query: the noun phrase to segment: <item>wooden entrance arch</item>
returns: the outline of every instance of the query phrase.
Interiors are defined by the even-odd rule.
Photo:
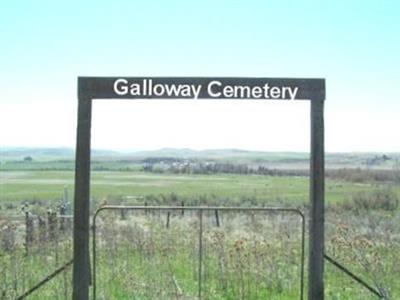
[[[308,289],[308,300],[324,300],[324,284],[323,280],[324,268],[324,133],[324,119],[325,79],[262,78],[173,77],[78,77],[78,116],[75,179],[73,251],[74,264],[73,269],[73,300],[87,300],[89,296],[90,274],[89,235],[90,163],[91,141],[91,127],[92,99],[185,99],[196,101],[203,99],[226,100],[237,100],[242,99],[248,101],[253,99],[262,100],[311,100],[311,124],[310,197],[309,246]]]

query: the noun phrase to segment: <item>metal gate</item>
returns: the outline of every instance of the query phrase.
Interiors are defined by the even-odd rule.
[[[300,264],[299,283],[299,299],[304,300],[304,275],[305,245],[305,218],[303,213],[298,209],[293,208],[273,207],[209,207],[201,206],[197,207],[183,206],[103,206],[96,211],[93,217],[92,229],[93,235],[93,246],[92,250],[93,268],[92,280],[93,294],[93,299],[96,299],[96,293],[97,289],[96,280],[96,253],[96,219],[102,211],[109,210],[118,210],[122,211],[129,210],[143,211],[147,212],[152,211],[161,211],[167,213],[167,224],[169,224],[170,211],[193,211],[197,212],[199,224],[199,230],[198,243],[199,247],[198,256],[198,299],[202,299],[202,276],[203,254],[203,216],[204,212],[215,212],[215,216],[218,217],[218,212],[262,212],[277,213],[294,214],[300,216],[301,234],[300,257],[299,266]],[[219,226],[219,218],[217,223]]]

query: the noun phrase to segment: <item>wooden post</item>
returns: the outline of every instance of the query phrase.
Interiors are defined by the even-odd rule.
[[[218,210],[215,210],[215,214],[216,224],[217,227],[220,227],[219,215]]]
[[[25,240],[26,254],[30,253],[29,252],[29,250],[34,240],[34,221],[29,212],[27,210],[25,213],[25,219],[26,233]]]
[[[167,217],[166,228],[169,228],[170,222],[170,212],[168,210],[167,214]]]
[[[53,241],[56,239],[57,231],[57,213],[50,210],[50,211],[47,212],[48,226],[48,233],[49,241]]]
[[[89,201],[90,195],[90,166],[91,110],[91,99],[79,98],[78,109],[77,139],[76,152],[75,181],[74,210],[74,228],[73,235],[74,239],[73,248],[74,253],[73,278],[73,300],[87,300],[89,296],[90,272],[89,249],[89,211],[90,205]]]
[[[121,209],[120,212],[120,220],[126,220],[127,219],[126,216],[126,211],[123,209]]]
[[[59,208],[59,227],[60,231],[64,232],[66,228],[65,224],[66,206],[65,202],[62,202]]]
[[[39,240],[39,244],[42,244],[46,242],[47,238],[46,239],[47,234],[46,223],[44,219],[40,216],[38,216],[38,231],[39,235],[38,240]]]
[[[63,202],[65,209],[65,210],[64,214],[66,215],[71,213],[70,211],[71,203],[69,202],[68,187],[66,186],[64,186],[63,198]]]
[[[324,269],[324,116],[323,118],[324,103],[323,99],[311,99],[311,150],[310,169],[311,173],[310,184],[310,199],[311,203],[309,233],[309,249],[308,300],[324,300],[324,285],[323,281]]]

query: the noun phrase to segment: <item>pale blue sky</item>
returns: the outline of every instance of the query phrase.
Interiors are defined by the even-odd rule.
[[[326,126],[326,151],[400,151],[400,3],[396,1],[232,1],[139,1],[49,1],[3,1],[0,5],[0,140],[1,146],[75,146],[76,108],[76,78],[81,75],[96,76],[218,76],[291,77],[321,77],[327,79]],[[219,148],[232,147],[249,149],[307,151],[309,147],[308,103],[217,103],[149,102],[140,101],[134,103],[96,102],[94,106],[93,147],[119,149],[152,149],[164,147]]]

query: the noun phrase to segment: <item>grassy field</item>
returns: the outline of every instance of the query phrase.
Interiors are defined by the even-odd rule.
[[[198,219],[197,215],[172,216],[170,226],[166,229],[166,215],[141,216],[104,213],[99,220],[98,277],[99,282],[98,299],[198,299]],[[297,299],[299,294],[299,220],[286,216],[253,217],[248,215],[221,215],[221,227],[216,227],[214,217],[207,215],[204,221],[203,299]],[[91,175],[92,210],[104,204],[166,204],[249,206],[285,206],[298,207],[307,214],[309,197],[309,178],[305,176],[281,176],[233,174],[180,174],[143,172],[136,161],[124,166],[124,162],[103,160],[93,164]],[[371,180],[372,176],[363,176],[363,171],[358,170],[356,180],[335,178],[326,180],[326,251],[385,295],[387,299],[400,299],[400,287],[396,279],[400,277],[400,215],[398,207],[400,186],[397,182]],[[42,243],[36,236],[27,254],[24,245],[25,229],[21,209],[22,203],[28,203],[31,214],[45,216],[47,209],[57,211],[66,186],[72,204],[74,184],[74,174],[72,161],[42,161],[32,162],[11,161],[0,166],[0,264],[1,270],[0,299],[13,299],[71,257],[71,232],[64,232]],[[326,299],[376,299],[369,292],[327,262],[326,269]],[[71,291],[71,272],[66,272],[32,295],[31,299],[68,299]],[[290,164],[290,160],[282,154],[273,156],[270,160]],[[292,159],[304,161],[304,155],[297,154]],[[237,154],[242,161],[247,161],[243,153]],[[338,160],[346,161],[346,157],[339,156]]]
[[[199,217],[195,214],[171,215],[170,226],[166,228],[166,215],[157,213],[147,215],[130,213],[123,216],[118,212],[103,212],[97,221],[97,299],[187,299],[198,299],[199,245]],[[234,214],[220,213],[220,227],[216,226],[213,214],[204,214],[203,221],[202,299],[247,299],[251,300],[266,299],[286,300],[299,299],[300,233],[298,217],[292,215]],[[400,226],[399,214],[375,212],[356,217],[353,213],[329,212],[327,222],[326,251],[367,282],[387,295],[386,299],[398,299],[400,288],[397,281],[400,270],[400,242],[395,238]],[[71,252],[70,240],[60,237],[56,239],[49,239],[43,243],[34,243],[27,254],[22,250],[0,253],[0,265],[2,269],[0,290],[8,287],[5,299],[13,299],[70,258]],[[327,299],[358,300],[372,300],[377,298],[327,262],[325,277]],[[67,272],[57,277],[32,295],[31,300],[69,299],[71,290],[71,273]],[[370,225],[371,221],[375,224],[374,229]]]
[[[145,173],[137,171],[126,172],[110,171],[93,171],[91,175],[91,194],[94,199],[111,201],[124,199],[128,200],[131,197],[175,193],[185,198],[190,199],[205,195],[213,199],[214,204],[224,204],[228,198],[230,205],[236,205],[249,199],[255,199],[260,204],[277,203],[281,202],[292,205],[300,205],[308,202],[309,179],[305,177],[277,177],[257,175],[234,175],[228,174],[206,175],[182,175]],[[1,175],[0,188],[0,204],[11,203],[17,204],[24,201],[35,200],[42,200],[56,203],[62,198],[64,186],[68,187],[71,194],[73,190],[74,171],[3,171]],[[369,192],[388,188],[389,184],[365,183],[354,183],[336,180],[327,180],[326,187],[326,204],[332,204],[347,201],[355,194],[361,192]],[[395,185],[390,187],[400,195],[400,186]]]

